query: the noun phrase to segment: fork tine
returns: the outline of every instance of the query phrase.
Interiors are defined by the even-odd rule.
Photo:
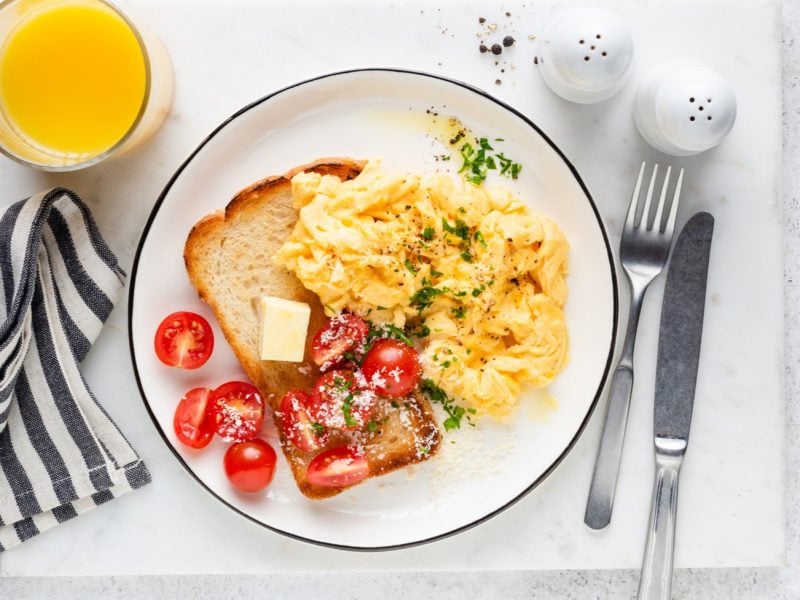
[[[640,169],[639,174],[633,193],[626,218],[625,227],[631,228],[634,226],[634,222],[638,206],[638,204],[643,177],[646,165],[646,162],[643,161]]]
[[[654,165],[654,166],[648,189],[644,207],[639,227],[644,226],[647,231],[651,228],[648,225],[653,193],[658,171],[658,164]]]
[[[665,203],[671,171],[671,166],[668,165],[660,196],[655,218],[653,224],[653,228],[658,232],[662,231],[661,230],[663,211]]]
[[[676,219],[676,216],[679,202],[684,170],[685,169],[681,168],[676,184],[671,206],[668,220],[666,226],[665,232],[667,236],[671,236],[673,232]]]

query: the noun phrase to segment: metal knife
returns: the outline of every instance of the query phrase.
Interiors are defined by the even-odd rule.
[[[670,599],[675,536],[679,472],[687,448],[692,416],[702,334],[709,256],[715,219],[709,213],[700,212],[691,218],[680,233],[671,256],[662,305],[659,339],[655,391],[654,434],[656,469],[649,528],[638,594],[639,600],[666,600]]]

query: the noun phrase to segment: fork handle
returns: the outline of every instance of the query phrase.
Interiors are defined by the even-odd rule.
[[[584,520],[585,524],[593,529],[602,529],[610,523],[630,404],[633,385],[633,354],[640,313],[647,284],[631,279],[631,303],[624,344],[621,356],[612,378],[606,412],[587,503]]]

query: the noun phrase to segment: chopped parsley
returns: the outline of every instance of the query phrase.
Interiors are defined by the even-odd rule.
[[[466,250],[462,252],[461,251],[460,256],[464,261],[469,263],[473,262],[473,257],[472,253],[468,250]]]
[[[463,319],[465,316],[467,308],[463,306],[460,306],[452,309],[450,310],[457,319]]]
[[[403,342],[409,346],[413,346],[413,342],[404,331],[404,330],[392,324],[382,324],[381,329],[391,337],[399,340]]]
[[[412,274],[416,274],[419,270],[419,268],[414,266],[409,259],[405,259],[404,264],[404,265]]]
[[[373,420],[367,424],[367,429],[371,432],[376,432],[379,426],[378,422],[377,422]]]
[[[430,379],[423,379],[421,383],[421,390],[432,402],[440,404],[449,417],[443,422],[446,432],[455,429],[460,428],[462,419],[466,415],[469,422],[469,417],[466,413],[475,414],[475,409],[467,409],[458,405],[438,386]]]
[[[459,219],[455,220],[455,225],[450,225],[446,218],[442,217],[442,224],[443,230],[447,233],[453,234],[460,239],[465,241],[469,239],[470,229],[468,225],[463,220]]]
[[[434,269],[431,269],[430,271],[430,275],[433,277],[440,277],[445,274],[441,272]]]
[[[312,422],[310,425],[314,432],[316,436],[320,436],[324,434],[325,432],[325,428],[321,423],[317,422]]]
[[[485,285],[482,284],[479,288],[474,288],[471,293],[472,296],[476,298],[481,295],[481,294],[485,289]]]
[[[421,235],[421,236],[425,241],[429,242],[433,240],[435,235],[435,231],[434,228],[430,227],[426,227],[423,231]]]
[[[345,398],[342,405],[342,409],[345,421],[345,424],[349,427],[355,427],[360,424],[353,418],[352,413],[352,401],[354,397],[352,393],[349,393]]]
[[[410,298],[410,304],[416,308],[421,312],[423,310],[431,306],[435,297],[445,293],[445,290],[430,286],[429,286],[418,289]]]
[[[499,165],[499,174],[516,180],[522,168],[520,164],[505,156],[502,152],[496,153],[486,137],[477,139],[477,147],[467,142],[460,147],[460,153],[463,163],[458,173],[465,173],[466,180],[475,185],[481,185],[486,178],[489,170],[497,170]],[[501,142],[501,137],[496,139]]]
[[[431,332],[431,330],[427,325],[423,324],[422,324],[417,331],[414,332],[414,335],[419,338],[423,338],[429,336]]]
[[[485,248],[487,247],[487,243],[484,238],[483,234],[479,231],[476,231],[474,235],[474,239],[481,244],[481,246]]]

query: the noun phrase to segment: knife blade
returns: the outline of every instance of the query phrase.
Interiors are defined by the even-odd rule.
[[[679,440],[688,443],[693,407],[703,325],[708,265],[714,225],[714,219],[709,213],[701,212],[691,218],[680,233],[672,253],[663,297],[658,348],[655,394],[654,433],[656,438]]]
[[[679,474],[688,443],[692,417],[702,335],[709,259],[715,219],[708,213],[700,212],[691,218],[680,233],[673,249],[663,297],[659,335],[654,408],[654,437],[656,469],[649,528],[644,556],[638,595],[639,600],[670,600],[673,567]]]

